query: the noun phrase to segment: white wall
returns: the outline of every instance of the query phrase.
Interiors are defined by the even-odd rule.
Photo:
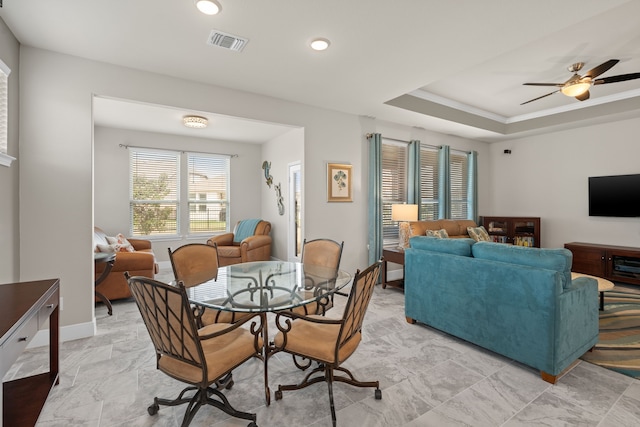
[[[290,131],[270,141],[262,146],[262,160],[271,162],[270,174],[273,178],[272,188],[268,188],[263,172],[260,186],[262,197],[262,217],[270,221],[272,225],[272,230],[271,234],[273,238],[272,253],[273,258],[284,260],[288,260],[287,247],[289,235],[288,231],[289,205],[288,164],[296,161],[302,164],[304,157],[304,129],[299,128]],[[285,207],[283,216],[279,214],[275,187],[279,183],[281,187],[281,196]]]
[[[0,19],[0,58],[11,70],[8,81],[8,127],[7,134],[8,140],[7,155],[18,159],[9,167],[0,166],[0,243],[0,284],[14,282],[19,280],[19,208],[18,200],[19,176],[19,99],[20,95],[19,90],[19,44],[2,19]]]
[[[21,103],[20,142],[21,146],[20,191],[20,273],[23,280],[60,277],[65,308],[61,315],[61,326],[93,324],[93,271],[92,248],[93,208],[93,129],[91,111],[93,94],[272,122],[304,128],[305,235],[337,238],[346,241],[341,266],[350,271],[367,266],[367,145],[364,133],[374,131],[380,125],[373,120],[234,90],[205,85],[160,75],[100,63],[29,47],[21,46]],[[326,161],[339,161],[353,164],[353,203],[326,203]],[[489,164],[486,145],[415,129],[398,127],[429,143],[451,142],[452,148],[473,147],[480,151],[480,187],[486,182]],[[259,185],[262,169],[256,168]]]
[[[491,209],[479,211],[484,215],[541,216],[541,246],[546,247],[561,247],[566,243],[574,241],[640,247],[640,218],[605,218],[588,216],[588,176],[598,176],[640,173],[640,145],[637,138],[640,133],[640,118],[606,123],[505,142],[491,144],[492,167],[490,182]],[[504,149],[510,149],[512,154],[503,154]],[[640,189],[628,189],[637,193]]]
[[[178,149],[186,151],[205,152],[233,155],[238,155],[230,159],[230,175],[231,187],[229,195],[232,207],[229,212],[229,222],[231,231],[237,221],[244,218],[260,216],[260,192],[257,184],[261,177],[261,146],[256,144],[219,141],[198,138],[111,128],[96,126],[94,132],[94,222],[109,235],[120,233],[127,235],[129,228],[129,151],[119,145],[125,145],[164,149]],[[178,240],[157,239],[153,241],[154,252],[159,263],[169,261],[167,247],[175,248],[187,243],[206,242],[208,236],[197,239],[184,237]]]

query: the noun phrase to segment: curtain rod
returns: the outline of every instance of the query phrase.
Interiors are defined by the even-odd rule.
[[[171,149],[166,149],[151,147],[136,146],[121,144],[119,144],[119,147],[127,149],[132,148],[138,148],[151,150],[166,151],[176,152],[183,153],[208,154],[226,156],[232,158],[240,157],[238,154],[214,153],[210,152],[194,151],[177,150]]]
[[[390,138],[387,136],[383,136],[382,139],[387,139],[391,141],[402,142],[406,144],[408,144],[412,142],[410,141],[406,141],[403,139]],[[421,141],[420,142],[420,146],[422,147],[437,148],[441,148],[436,145],[426,144]],[[364,134],[368,139],[372,137],[374,135],[371,133]],[[458,151],[461,153],[466,153],[466,151],[451,149],[451,151]]]

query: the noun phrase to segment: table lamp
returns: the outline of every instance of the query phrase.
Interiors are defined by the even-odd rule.
[[[408,221],[417,221],[418,217],[418,204],[392,204],[392,221],[399,221],[399,248],[404,249],[408,248],[409,246],[410,229]]]

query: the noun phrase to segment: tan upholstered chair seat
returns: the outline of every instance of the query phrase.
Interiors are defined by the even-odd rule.
[[[330,325],[310,322],[293,322],[292,330],[288,332],[286,337],[287,341],[285,351],[297,354],[304,354],[316,360],[331,364],[335,363],[335,353],[336,345],[340,331],[341,324]],[[338,363],[345,361],[356,349],[361,340],[361,333],[359,332],[349,339],[339,350],[339,359]],[[283,334],[277,334],[275,341],[276,347],[282,347],[283,343]],[[314,318],[326,320],[326,318],[320,315],[311,315],[306,318]]]
[[[246,329],[239,328],[221,336],[201,341],[206,360],[208,381],[213,382],[237,365],[237,361],[249,358],[256,351],[251,347],[255,337]],[[202,370],[199,368],[185,362],[174,359],[168,356],[162,356],[158,363],[159,368],[167,374],[180,378],[187,382],[196,383],[202,381]],[[218,323],[203,327],[197,332],[202,336],[220,331],[230,326],[229,324]]]

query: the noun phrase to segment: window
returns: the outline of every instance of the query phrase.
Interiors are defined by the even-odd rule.
[[[450,183],[451,205],[451,219],[468,219],[468,159],[467,154],[462,152],[456,153],[452,151],[450,154]]]
[[[397,246],[399,242],[398,229],[398,224],[392,220],[391,209],[392,204],[406,203],[407,199],[407,170],[408,148],[405,143],[398,143],[382,138],[382,192],[383,246]]]
[[[178,235],[179,225],[179,153],[175,152],[130,148],[130,213],[131,235],[138,236]]]
[[[188,170],[187,189],[189,196],[189,234],[205,232],[209,233],[214,232],[227,231],[226,219],[228,207],[229,173],[230,162],[228,157],[212,155],[187,153]]]
[[[10,70],[3,61],[0,60],[0,164],[6,164],[2,155],[6,155],[8,148],[8,79],[10,72]]]
[[[175,237],[181,235],[208,234],[228,230],[227,223],[230,166],[229,157],[219,155],[143,149],[130,147],[131,209],[130,216],[132,235]]]
[[[433,220],[438,219],[438,212],[439,208],[438,197],[438,175],[439,171],[438,164],[438,149],[434,147],[430,147],[421,145],[420,150],[420,191],[421,195],[420,206],[420,220]]]

